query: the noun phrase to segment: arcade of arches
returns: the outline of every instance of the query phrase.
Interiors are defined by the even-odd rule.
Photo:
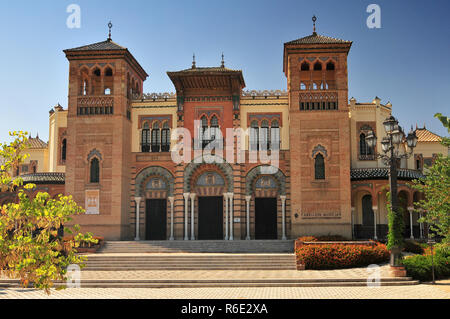
[[[135,228],[135,239],[155,240],[178,239],[190,240],[287,239],[290,220],[286,215],[286,196],[285,189],[280,185],[285,183],[285,176],[280,170],[275,174],[264,174],[264,170],[259,166],[255,167],[249,171],[242,183],[234,181],[232,167],[228,164],[195,164],[185,170],[184,190],[181,197],[174,194],[169,185],[174,182],[175,176],[163,167],[152,167],[142,170],[136,177],[135,211],[133,215],[132,224]]]

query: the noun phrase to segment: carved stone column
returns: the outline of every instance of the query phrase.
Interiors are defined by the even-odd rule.
[[[424,226],[422,222],[419,224],[420,232],[420,239],[423,239],[424,237]],[[419,218],[421,219],[423,215],[422,214],[422,209],[420,209],[419,212]]]
[[[196,195],[195,193],[191,193],[190,195],[191,203],[191,240],[195,240],[195,199]]]
[[[189,240],[188,231],[188,209],[189,209],[188,205],[189,197],[190,193],[183,193],[183,194],[185,201],[185,209],[184,224],[185,228],[184,233],[184,240]]]
[[[223,195],[225,202],[225,238],[223,239],[227,240],[229,239],[228,234],[228,196],[229,198],[228,193],[224,193]]]
[[[250,234],[250,206],[251,196],[247,196],[245,197],[246,203],[246,227],[247,231],[246,240],[250,240],[251,239]]]
[[[233,213],[233,193],[229,193],[230,205],[230,236],[229,240],[233,240],[233,230],[234,226]]]
[[[287,240],[286,233],[286,216],[285,207],[286,197],[285,195],[281,195],[280,197],[282,205],[282,240]]]
[[[407,209],[409,213],[410,217],[410,238],[413,239],[414,239],[413,228],[413,217],[414,207],[408,207]]]
[[[135,197],[136,209],[136,234],[135,241],[139,241],[140,239],[140,203],[142,198],[140,197]]]
[[[374,215],[374,240],[377,240],[378,239],[377,234],[377,216],[378,208],[377,206],[373,206],[372,208]]]
[[[354,232],[355,224],[355,213],[356,209],[355,207],[351,207],[351,225],[352,235],[352,239],[356,238],[355,237],[355,230]]]
[[[168,197],[168,199],[170,203],[170,217],[171,215],[170,221],[171,219],[170,226],[170,236],[169,240],[174,240],[174,197],[170,196],[172,197]]]

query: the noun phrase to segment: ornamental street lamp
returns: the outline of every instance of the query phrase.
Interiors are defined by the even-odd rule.
[[[406,142],[408,149],[401,153],[401,145],[405,140],[405,135],[402,128],[398,125],[398,121],[392,115],[382,122],[387,135],[381,140],[382,153],[376,153],[376,158],[381,158],[386,165],[389,166],[390,198],[391,206],[393,214],[399,214],[398,207],[397,184],[397,162],[403,158],[409,158],[417,144],[418,139],[415,132],[412,128],[406,138]],[[391,266],[398,266],[401,255],[401,247],[393,247],[391,250],[391,255],[390,262]],[[374,150],[377,143],[377,138],[374,132],[370,131],[366,137],[367,146]],[[398,219],[394,219],[394,225],[391,226],[395,229],[396,228],[395,221]],[[393,229],[389,229],[389,233],[393,231]]]

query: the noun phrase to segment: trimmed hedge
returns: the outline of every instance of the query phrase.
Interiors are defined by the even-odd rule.
[[[298,240],[304,242],[308,242],[327,241],[349,241],[348,239],[340,235],[325,235],[321,236],[307,236],[299,237]]]
[[[432,281],[432,263],[431,254],[427,253],[428,254],[413,256],[409,257],[402,260],[403,266],[404,264],[408,276],[421,281]],[[436,250],[433,259],[435,271],[435,279],[445,279],[450,278],[450,254],[442,250]]]
[[[337,269],[346,268],[367,266],[371,264],[383,263],[389,261],[389,252],[384,244],[374,243],[374,245],[346,244],[340,244],[327,244],[301,245],[297,247],[296,252],[297,262],[301,264],[305,265],[305,269]]]

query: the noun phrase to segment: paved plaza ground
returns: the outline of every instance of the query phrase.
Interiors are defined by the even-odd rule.
[[[41,291],[29,289],[0,289],[0,299],[450,299],[450,281],[439,281],[436,285],[424,284],[409,286],[398,286],[371,288],[363,287],[310,287],[262,288],[166,288],[158,289],[136,288],[92,288],[68,289],[61,291],[52,290],[50,296]]]

